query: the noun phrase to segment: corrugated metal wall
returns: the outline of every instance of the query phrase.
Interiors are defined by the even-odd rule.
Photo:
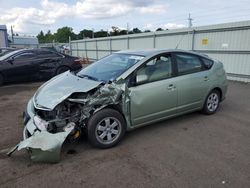
[[[0,47],[7,47],[8,45],[8,41],[7,37],[8,37],[7,33],[7,29],[5,25],[0,25]]]
[[[174,49],[178,45],[178,49],[191,50],[206,54],[213,58],[220,60],[224,65],[229,78],[227,79],[248,82],[250,82],[250,21],[242,21],[244,22],[239,22],[215,25],[182,29],[147,33],[140,34],[126,35],[114,37],[99,38],[74,41],[71,41],[70,45],[72,51],[72,55],[82,57],[87,57],[94,60],[99,59],[115,51],[130,49],[150,49],[154,48],[163,49]]]

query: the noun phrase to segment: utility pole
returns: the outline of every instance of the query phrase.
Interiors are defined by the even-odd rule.
[[[129,33],[129,23],[127,23],[127,36]]]
[[[92,28],[92,38],[94,38],[94,28]]]
[[[191,28],[193,26],[192,23],[193,19],[191,18],[191,14],[189,12],[188,23],[188,28]]]
[[[13,26],[11,24],[11,32],[12,42],[14,45],[14,37]]]

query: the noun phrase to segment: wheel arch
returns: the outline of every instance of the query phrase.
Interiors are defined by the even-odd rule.
[[[110,108],[115,110],[119,112],[123,117],[125,120],[125,117],[122,111],[122,107],[118,104],[112,104],[108,105],[102,109]]]
[[[127,121],[125,116],[123,112],[122,113],[122,109],[121,105],[117,104],[111,104],[106,106],[102,109],[112,109],[117,111],[121,114],[124,119],[126,123],[126,129],[128,125],[127,126]]]
[[[71,67],[67,65],[61,65],[57,67],[55,73],[57,76],[57,73],[60,68],[64,68],[64,67],[69,69],[70,71],[71,69]]]
[[[214,90],[217,90],[219,92],[220,98],[220,102],[222,100],[223,92],[222,94],[222,89],[220,87],[216,87],[214,88],[210,91],[210,92]]]

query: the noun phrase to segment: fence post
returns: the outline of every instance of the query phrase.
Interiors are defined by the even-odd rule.
[[[156,35],[154,31],[153,38],[153,48],[156,48]]]
[[[79,51],[78,42],[76,42],[76,44],[77,50],[76,48],[77,52],[77,57],[79,57]]]
[[[72,51],[71,42],[71,37],[69,35],[69,45],[70,51],[70,55],[72,55]]]
[[[85,48],[85,59],[89,58],[88,57],[87,50],[86,38],[84,42]]]
[[[99,59],[98,56],[98,48],[97,39],[96,42],[96,59],[98,60]]]
[[[129,40],[129,35],[127,38],[127,49],[131,48],[130,47]]]
[[[192,46],[191,48],[193,48],[190,50],[194,51],[194,44],[195,34],[195,30],[193,30],[192,33],[192,44],[191,42]]]
[[[112,38],[110,36],[110,45],[109,43],[110,49],[110,55],[112,52]]]

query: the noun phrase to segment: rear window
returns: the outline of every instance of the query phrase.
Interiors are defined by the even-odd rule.
[[[49,51],[40,51],[38,55],[39,58],[51,58],[58,57],[62,57],[62,56],[55,52]]]
[[[176,54],[176,58],[178,70],[178,74],[181,75],[183,75],[198,72],[202,70],[202,65],[199,58],[196,56],[188,54]]]
[[[209,69],[212,67],[213,63],[213,61],[205,58],[202,58],[202,60],[206,68]]]

